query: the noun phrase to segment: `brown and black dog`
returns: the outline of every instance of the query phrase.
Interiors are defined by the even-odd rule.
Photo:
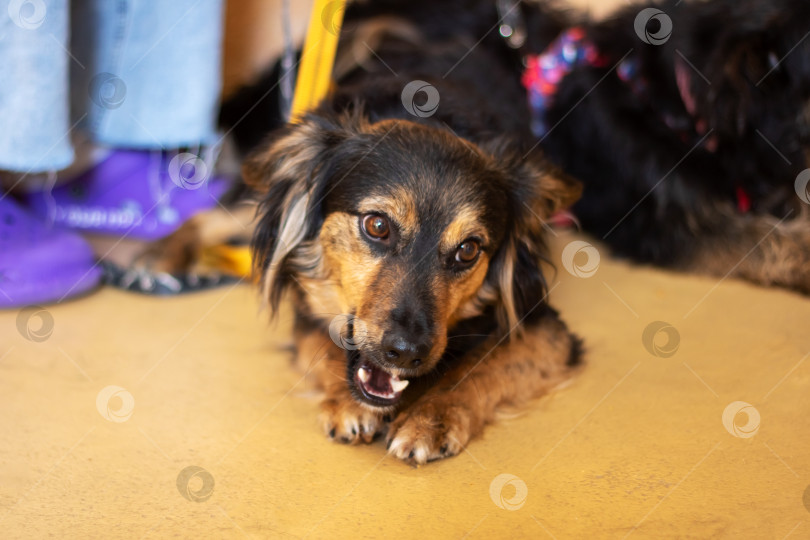
[[[527,153],[530,143],[524,92],[512,70],[513,53],[494,33],[489,47],[476,47],[476,40],[490,29],[483,25],[497,15],[493,2],[465,2],[485,14],[458,8],[455,2],[431,3],[410,11],[412,18],[391,17],[378,2],[349,11],[338,60],[338,87],[329,99],[300,122],[283,126],[264,139],[273,122],[255,89],[245,89],[222,116],[233,115],[237,140],[254,150],[243,166],[243,176],[259,206],[253,240],[255,266],[271,309],[275,311],[284,295],[291,299],[296,313],[295,334],[298,362],[324,391],[321,424],[328,437],[343,443],[368,442],[385,433],[391,454],[416,464],[456,454],[494,418],[498,407],[520,405],[565,381],[581,361],[581,344],[547,303],[548,288],[543,275],[545,222],[556,210],[570,206],[580,195],[580,185],[555,169],[535,152]],[[222,241],[233,227],[221,226],[232,218],[215,212],[193,219],[143,260],[154,270],[173,270],[193,262],[194,246]],[[450,17],[457,22],[450,33],[442,23]],[[254,206],[242,205],[241,215],[249,214]],[[244,117],[237,103],[253,113]]]
[[[497,406],[521,404],[565,380],[579,360],[580,346],[545,300],[547,291],[541,270],[543,258],[543,218],[576,198],[579,189],[543,165],[524,162],[502,145],[460,138],[440,122],[385,118],[373,121],[363,109],[335,114],[322,110],[278,134],[268,148],[255,154],[245,165],[244,175],[264,195],[255,240],[256,260],[266,294],[275,310],[284,291],[290,289],[297,316],[295,332],[300,366],[312,373],[325,392],[322,419],[323,431],[336,440],[349,443],[368,442],[385,430],[392,454],[419,463],[456,454],[494,417]]]

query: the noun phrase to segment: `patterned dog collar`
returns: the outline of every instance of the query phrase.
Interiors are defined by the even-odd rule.
[[[550,128],[547,124],[546,115],[551,106],[563,79],[577,67],[583,65],[599,68],[610,66],[610,59],[602,53],[588,40],[583,27],[574,27],[564,31],[541,55],[529,55],[524,59],[525,69],[521,80],[527,91],[531,113],[531,128],[535,136],[543,139],[549,132]],[[706,121],[699,116],[694,98],[691,93],[691,72],[680,59],[676,58],[675,73],[679,94],[687,112],[692,118],[692,126],[685,125],[667,113],[660,113],[661,120],[686,143],[697,141],[706,151],[713,153],[717,151],[718,143],[717,137],[708,128]],[[641,74],[638,62],[634,57],[627,57],[616,68],[616,76],[641,100],[649,100],[647,83]],[[739,185],[734,193],[738,209],[742,214],[750,211],[752,205],[750,195]]]
[[[608,59],[597,50],[586,38],[584,28],[574,27],[563,32],[542,54],[527,56],[525,60],[526,69],[523,74],[522,83],[527,90],[532,114],[532,130],[537,137],[544,137],[548,131],[544,116],[549,108],[562,80],[578,65],[590,65],[594,67],[604,67],[608,65]]]

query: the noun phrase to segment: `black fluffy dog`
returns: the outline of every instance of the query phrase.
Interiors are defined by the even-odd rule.
[[[547,105],[539,135],[550,157],[585,184],[584,196],[574,209],[586,230],[604,239],[617,253],[639,261],[720,276],[735,275],[761,284],[782,286],[810,294],[810,221],[808,217],[807,179],[801,173],[810,165],[810,3],[802,0],[729,0],[671,1],[625,8],[601,23],[581,25],[585,38],[577,45],[595,50],[590,60],[574,62]]]

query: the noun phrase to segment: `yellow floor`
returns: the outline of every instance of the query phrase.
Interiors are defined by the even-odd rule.
[[[490,428],[459,457],[415,469],[386,456],[382,443],[351,448],[328,442],[316,427],[316,402],[278,349],[288,338],[289,312],[274,331],[262,321],[254,292],[245,285],[182,298],[152,299],[110,290],[46,310],[52,318],[52,334],[39,329],[42,313],[26,323],[16,312],[0,312],[0,536],[4,538],[223,538],[258,537],[553,538],[707,538],[810,538],[810,511],[802,501],[810,480],[810,300],[788,292],[628,266],[603,257],[594,276],[578,279],[561,268],[552,301],[586,341],[588,367],[570,386]],[[642,342],[643,329],[656,320],[675,326],[680,337],[677,351],[667,358],[652,356]],[[722,412],[736,400],[751,404],[752,416],[741,414],[725,428]],[[178,490],[178,476],[188,466],[196,466],[181,483],[188,500]],[[654,342],[667,353],[663,331]],[[565,236],[556,241],[557,251],[573,238]]]

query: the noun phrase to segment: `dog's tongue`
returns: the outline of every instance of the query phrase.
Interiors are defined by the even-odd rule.
[[[358,369],[357,376],[366,391],[375,396],[386,399],[393,399],[407,387],[409,381],[400,379],[384,370],[368,364],[363,364]]]

